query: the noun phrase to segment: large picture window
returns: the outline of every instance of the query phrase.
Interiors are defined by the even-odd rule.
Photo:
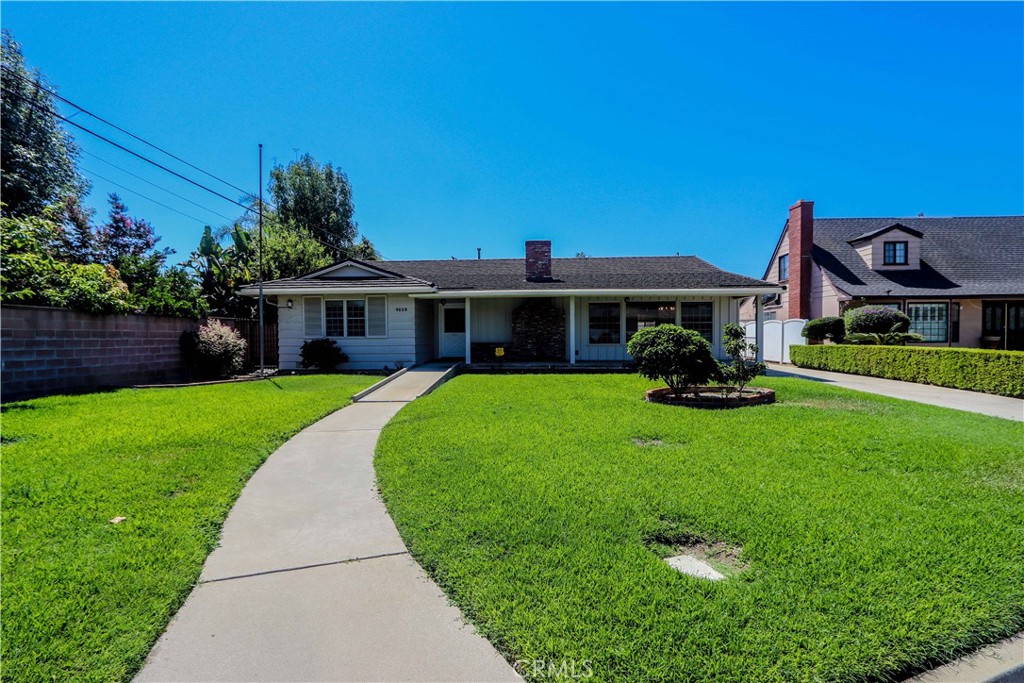
[[[907,303],[907,313],[911,320],[909,331],[923,336],[925,342],[946,342],[948,338],[948,305],[944,303]]]
[[[589,308],[589,344],[619,344],[621,339],[620,332],[620,303],[590,303]]]
[[[712,341],[714,324],[713,317],[713,307],[711,302],[682,302],[680,306],[680,325],[685,328],[695,330],[710,342]]]
[[[627,342],[638,330],[663,324],[674,324],[676,307],[674,302],[627,302],[626,307],[626,336]]]
[[[887,241],[883,243],[883,265],[908,265],[908,242],[904,241]]]

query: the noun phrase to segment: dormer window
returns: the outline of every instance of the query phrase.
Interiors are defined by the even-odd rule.
[[[778,281],[782,282],[788,280],[788,254],[779,256],[778,261]]]
[[[908,241],[885,241],[883,247],[883,265],[908,265]]]

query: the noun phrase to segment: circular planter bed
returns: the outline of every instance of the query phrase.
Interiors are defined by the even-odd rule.
[[[754,387],[745,387],[739,396],[734,387],[712,386],[701,386],[699,387],[686,387],[681,396],[675,396],[670,388],[666,387],[647,390],[646,395],[646,401],[664,404],[707,409],[723,409],[766,404],[775,402],[775,391],[771,389]],[[726,389],[728,393],[723,395]]]

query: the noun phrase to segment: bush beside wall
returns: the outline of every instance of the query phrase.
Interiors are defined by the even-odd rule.
[[[905,346],[868,346],[840,344],[836,345],[790,346],[790,358],[794,364],[801,367],[865,375],[1008,396],[1024,398],[1024,352],[957,348],[936,348]]]

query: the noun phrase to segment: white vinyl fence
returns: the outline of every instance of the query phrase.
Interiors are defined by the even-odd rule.
[[[790,363],[789,349],[790,345],[804,345],[808,342],[800,334],[807,320],[801,319],[790,319],[785,321],[769,320],[764,322],[763,356],[766,361],[773,362]],[[744,323],[748,342],[755,343],[756,330],[754,322]]]

